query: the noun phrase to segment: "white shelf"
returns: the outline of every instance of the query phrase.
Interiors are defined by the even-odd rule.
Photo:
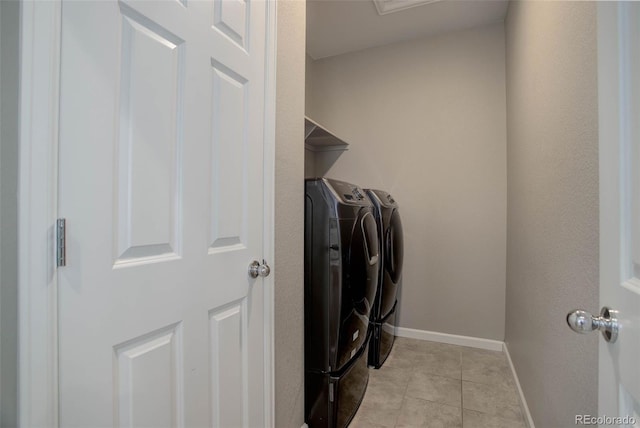
[[[332,132],[328,131],[325,127],[305,116],[305,149],[316,152],[329,151],[343,151],[348,150],[348,143],[335,136]]]

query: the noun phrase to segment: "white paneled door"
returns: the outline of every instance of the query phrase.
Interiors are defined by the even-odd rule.
[[[262,260],[264,244],[264,203],[265,79],[267,4],[263,1],[233,0],[150,0],[142,1],[62,1],[62,23],[59,146],[59,215],[67,220],[67,266],[58,270],[59,316],[59,421],[63,427],[117,426],[122,427],[258,427],[267,426],[265,398],[264,278],[251,279],[247,270],[252,259]]]
[[[640,2],[604,2],[598,5],[599,108],[600,192],[600,303],[615,311],[620,326],[616,342],[600,341],[599,364],[599,414],[590,421],[602,426],[640,427],[640,134]]]

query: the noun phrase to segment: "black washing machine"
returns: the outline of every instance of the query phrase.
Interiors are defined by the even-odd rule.
[[[397,203],[389,193],[379,190],[373,190],[367,189],[366,192],[374,205],[381,255],[380,271],[378,279],[378,286],[371,317],[372,336],[369,348],[369,365],[379,369],[390,353],[395,339],[396,316],[398,303],[397,298],[401,280],[403,260],[403,231]]]
[[[371,202],[362,189],[355,185],[326,178],[306,179],[305,212],[305,414],[308,427],[346,427],[353,417],[362,400],[368,381],[368,358],[369,324],[377,286],[379,269],[379,245],[374,210]]]

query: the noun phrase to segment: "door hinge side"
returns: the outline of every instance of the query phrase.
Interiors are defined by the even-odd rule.
[[[56,266],[61,267],[66,266],[66,219],[61,218],[56,220]]]

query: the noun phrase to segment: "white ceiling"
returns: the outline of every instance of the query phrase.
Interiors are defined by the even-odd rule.
[[[503,21],[507,12],[508,0],[446,0],[428,3],[380,15],[372,0],[307,0],[307,53],[314,59],[318,59],[416,38],[429,36],[449,31],[460,30]],[[400,3],[408,0],[394,0]]]

